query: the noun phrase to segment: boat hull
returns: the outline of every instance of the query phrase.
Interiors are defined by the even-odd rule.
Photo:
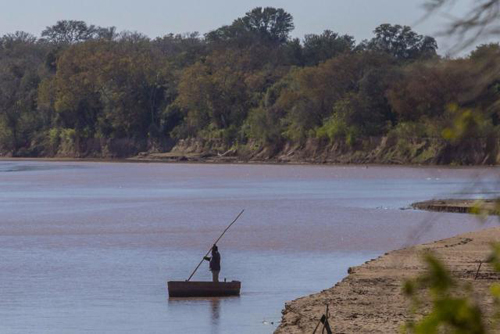
[[[241,282],[237,281],[227,282],[217,282],[175,281],[168,281],[168,287],[169,297],[212,297],[235,296],[240,296]]]

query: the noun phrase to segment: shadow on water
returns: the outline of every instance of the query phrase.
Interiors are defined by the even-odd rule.
[[[60,165],[52,164],[54,165],[48,164],[28,164],[24,163],[20,164],[16,163],[0,163],[0,173],[24,172],[37,171],[63,170],[72,169],[83,169],[88,167],[80,165]]]

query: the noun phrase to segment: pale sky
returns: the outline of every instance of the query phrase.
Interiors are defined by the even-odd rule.
[[[437,15],[417,25],[425,13],[422,6],[424,0],[253,0],[240,1],[234,0],[70,0],[0,0],[0,35],[21,30],[29,32],[38,36],[45,27],[53,24],[62,19],[81,20],[100,26],[116,26],[119,31],[126,30],[137,31],[152,37],[160,36],[170,33],[180,33],[197,31],[203,34],[231,22],[253,8],[259,6],[270,6],[283,8],[294,16],[295,29],[291,35],[302,38],[306,33],[320,33],[326,29],[343,34],[353,35],[358,42],[372,37],[372,32],[375,27],[383,23],[410,25],[417,33],[435,36],[440,46],[440,53],[445,53],[450,41],[443,37],[436,36],[446,21],[445,15]],[[456,13],[465,12],[466,4],[473,0],[461,0],[455,9]]]

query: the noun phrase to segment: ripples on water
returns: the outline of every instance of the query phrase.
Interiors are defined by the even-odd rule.
[[[470,216],[453,214],[434,214],[402,209],[415,201],[438,197],[472,197],[482,194],[497,195],[496,168],[457,169],[343,166],[273,166],[109,163],[2,161],[0,168],[0,333],[271,333],[275,328],[285,301],[330,287],[345,276],[347,268],[408,244],[434,240],[486,227]],[[221,299],[167,299],[166,280],[185,280],[214,240],[243,207],[247,211],[220,243],[222,258],[222,277],[243,281],[242,297]],[[198,272],[194,279],[207,280],[211,277],[205,265]]]

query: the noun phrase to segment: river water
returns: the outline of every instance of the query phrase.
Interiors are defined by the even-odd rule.
[[[419,168],[402,167],[229,165],[13,161],[0,161],[0,333],[272,333],[277,326],[285,302],[332,286],[344,277],[349,266],[358,265],[387,251],[418,243],[439,239],[498,224],[493,218],[483,223],[468,215],[428,213],[406,209],[412,202],[434,198],[497,196],[497,168]],[[221,278],[242,280],[242,295],[236,298],[208,299],[168,299],[167,280],[185,280],[220,233],[243,208],[245,213],[219,244],[222,260]],[[194,280],[210,280],[207,263],[195,275]]]

